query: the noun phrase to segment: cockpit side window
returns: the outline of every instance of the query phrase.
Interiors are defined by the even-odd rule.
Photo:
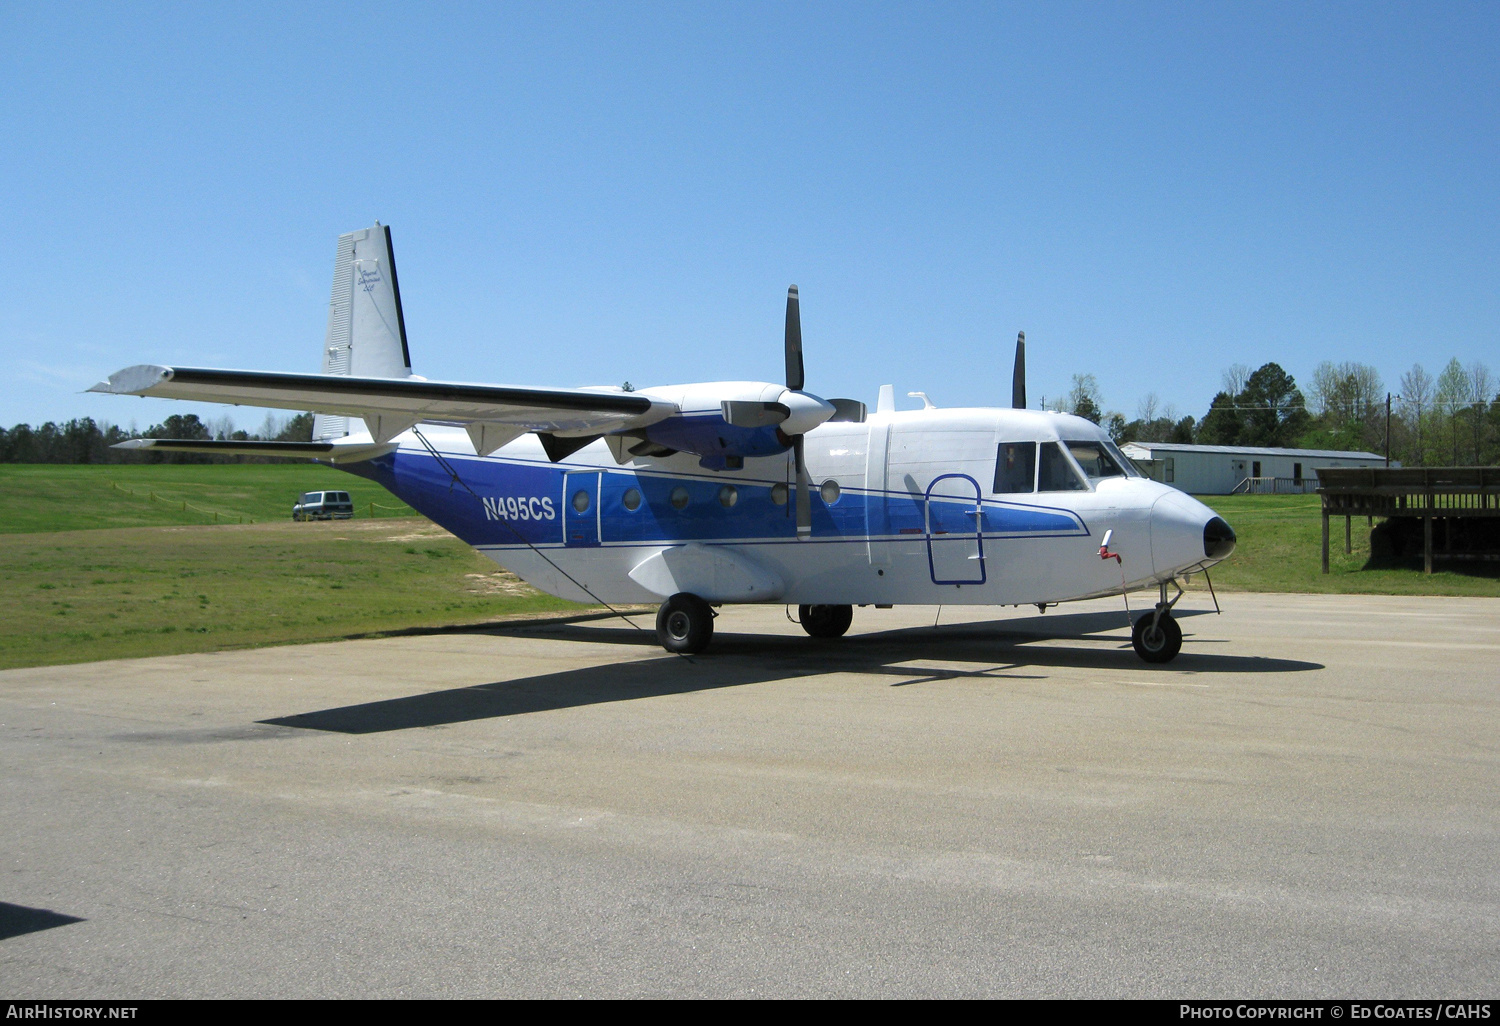
[[[1063,443],[1043,443],[1039,445],[1040,453],[1038,480],[1038,491],[1057,491],[1087,490],[1087,486],[1074,467],[1063,448]]]
[[[1105,478],[1128,476],[1126,471],[1109,451],[1105,442],[1094,441],[1064,441],[1064,445],[1083,470],[1091,484]]]
[[[1125,476],[1141,478],[1145,476],[1129,457],[1112,442],[1106,441],[1102,443],[1106,449],[1123,469]]]
[[[1024,442],[1003,442],[999,444],[996,471],[994,480],[993,493],[1029,493],[1035,491],[1035,457],[1038,443],[1028,441]]]

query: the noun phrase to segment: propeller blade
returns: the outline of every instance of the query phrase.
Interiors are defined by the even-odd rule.
[[[1013,397],[1012,404],[1013,408],[1022,409],[1026,408],[1025,338],[1024,330],[1018,334],[1013,374]]]
[[[785,342],[786,384],[789,389],[799,391],[804,388],[805,380],[802,352],[802,341],[800,321],[800,311],[797,286],[791,285],[788,290],[786,311]]]
[[[793,438],[793,447],[796,475],[796,494],[795,498],[797,525],[798,538],[811,537],[810,479],[807,472],[804,455],[804,436],[798,435]]]

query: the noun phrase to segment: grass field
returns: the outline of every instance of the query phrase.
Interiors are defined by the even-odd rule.
[[[113,529],[0,535],[0,668],[328,640],[413,628],[476,623],[548,610],[585,608],[538,593],[439,528],[419,518],[337,522]]]
[[[1321,574],[1321,502],[1317,495],[1241,495],[1200,497],[1229,522],[1238,535],[1238,546],[1231,558],[1211,571],[1216,589],[1276,592],[1483,596],[1500,596],[1500,574],[1494,564],[1436,563],[1437,571],[1429,576],[1416,569],[1369,568],[1369,527],[1363,519],[1355,519],[1352,531],[1353,553],[1344,554],[1344,520],[1336,517],[1330,524],[1330,574]]]
[[[289,521],[291,507],[301,492],[330,489],[349,491],[360,516],[412,516],[410,508],[377,484],[331,468],[312,464],[181,465],[44,465],[0,464],[0,534],[124,527]]]
[[[480,623],[546,611],[585,609],[538,593],[421,517],[364,517],[371,502],[388,515],[401,503],[375,484],[324,467],[296,465],[0,466],[0,668],[329,640],[419,628]],[[1239,533],[1238,549],[1212,573],[1218,590],[1500,596],[1500,578],[1494,572],[1367,569],[1368,527],[1355,523],[1353,555],[1343,555],[1342,521],[1336,521],[1330,575],[1320,574],[1321,521],[1317,496],[1234,496],[1207,500]],[[349,490],[362,515],[350,521],[295,525],[288,515],[298,492],[326,488]]]

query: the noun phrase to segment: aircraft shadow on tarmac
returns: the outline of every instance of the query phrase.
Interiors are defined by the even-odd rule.
[[[81,917],[67,915],[46,909],[28,907],[0,901],[0,940],[84,921]]]
[[[1321,669],[1321,664],[1296,660],[1225,655],[1186,649],[1169,667],[1152,667],[1139,661],[1125,637],[1090,638],[1094,634],[1124,627],[1122,612],[1066,614],[1001,621],[899,629],[826,641],[787,635],[717,633],[710,652],[693,658],[666,655],[646,660],[637,659],[261,720],[268,725],[355,734],[382,732],[749,685],[797,677],[852,673],[885,677],[893,687],[929,684],[952,679],[1045,680],[1051,667],[1085,668],[1111,672],[1220,673],[1294,672]],[[564,640],[656,647],[655,632],[624,625],[566,621],[487,626],[462,632],[506,636],[543,636]],[[1090,648],[1069,646],[1080,639],[1096,641]]]

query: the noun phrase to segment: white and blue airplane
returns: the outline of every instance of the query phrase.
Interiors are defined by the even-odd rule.
[[[715,606],[742,602],[797,605],[801,624],[812,637],[838,637],[851,626],[853,606],[1052,604],[1154,587],[1160,600],[1133,625],[1133,648],[1148,662],[1167,662],[1179,653],[1183,634],[1171,615],[1185,578],[1229,556],[1236,534],[1213,510],[1182,492],[1144,478],[1098,426],[1079,417],[1025,409],[1024,334],[1018,340],[1011,409],[939,409],[920,393],[925,408],[897,411],[892,386],[883,386],[874,412],[855,400],[821,398],[805,389],[797,288],[788,290],[785,326],[786,382],[720,381],[625,390],[615,387],[556,389],[435,381],[413,375],[388,227],[379,225],[340,236],[321,374],[138,365],[116,372],[92,391],[315,412],[313,441],[284,443],[134,439],[125,447],[307,457],[377,481],[417,510],[528,582],[558,597],[595,603],[660,603],[656,633],[667,651],[701,652],[712,639]]]

